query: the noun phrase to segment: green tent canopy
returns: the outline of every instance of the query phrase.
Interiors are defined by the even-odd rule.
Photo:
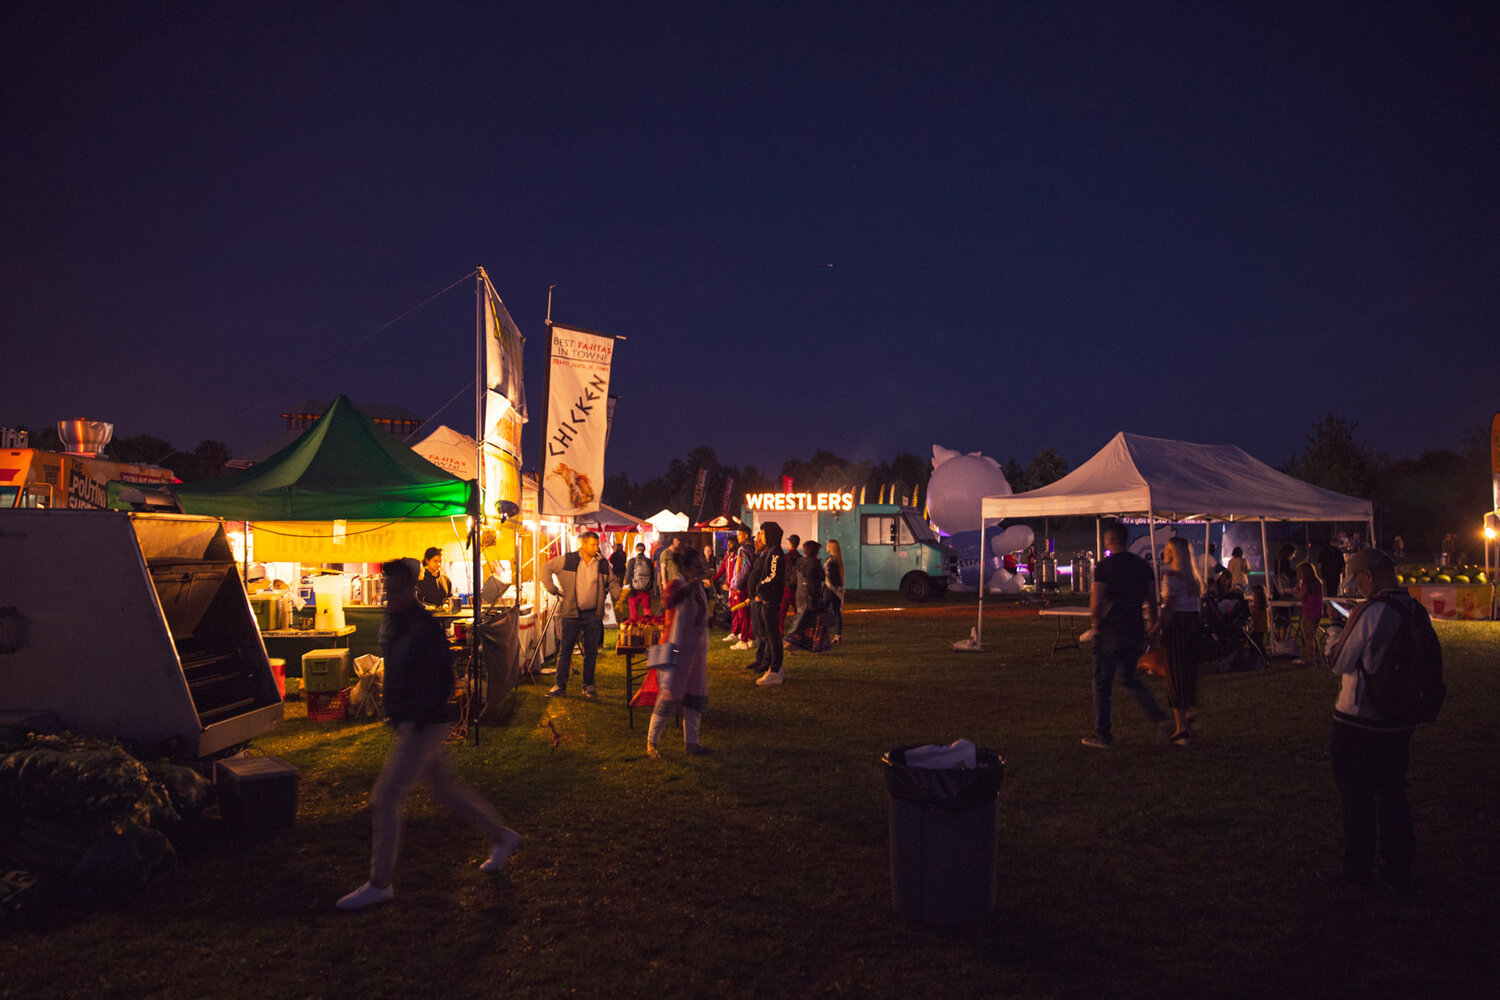
[[[314,425],[288,446],[254,467],[213,480],[177,485],[172,490],[183,512],[244,521],[319,521],[336,520],[389,521],[412,518],[460,517],[468,514],[478,484],[459,479],[425,459],[366,417],[346,396],[340,395]]]

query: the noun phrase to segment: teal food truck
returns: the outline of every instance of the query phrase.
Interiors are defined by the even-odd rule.
[[[747,495],[744,521],[754,529],[767,520],[779,523],[784,537],[795,533],[804,542],[812,538],[825,547],[831,539],[838,542],[842,551],[848,590],[899,591],[905,599],[915,602],[941,597],[957,578],[957,553],[941,542],[917,510],[896,504],[854,504],[851,493],[781,493]]]

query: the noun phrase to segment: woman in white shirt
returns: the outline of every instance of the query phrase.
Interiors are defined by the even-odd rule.
[[[1168,540],[1164,558],[1166,568],[1161,577],[1161,627],[1166,655],[1168,696],[1176,727],[1172,742],[1185,747],[1191,740],[1192,715],[1195,709],[1202,641],[1202,631],[1200,611],[1203,586],[1186,539],[1175,537]]]

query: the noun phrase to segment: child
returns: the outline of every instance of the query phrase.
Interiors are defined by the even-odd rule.
[[[1251,612],[1249,626],[1252,640],[1264,656],[1267,651],[1266,641],[1270,626],[1268,593],[1264,584],[1254,584],[1251,589]]]
[[[1301,656],[1293,661],[1296,666],[1320,662],[1316,639],[1317,627],[1322,617],[1323,607],[1323,594],[1322,583],[1311,561],[1303,561],[1296,566],[1297,578],[1296,594],[1301,604]]]

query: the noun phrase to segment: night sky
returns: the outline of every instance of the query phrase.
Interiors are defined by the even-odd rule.
[[[1453,446],[1500,407],[1496,330],[1500,328],[1500,4],[1335,3],[159,4],[10,3],[0,30],[3,224],[0,228],[0,424],[41,426],[79,415],[114,421],[119,436],[152,432],[183,449],[216,437],[241,454],[280,430],[279,414],[310,397],[397,404],[472,433],[473,267],[483,264],[524,333],[532,410],[526,465],[534,465],[541,418],[548,285],[557,322],[620,335],[612,384],[620,399],[607,469],[642,481],[701,443],[728,462],[772,469],[819,448],[875,461],[940,445],[1004,458],[1053,447],[1076,466],[1119,430],[1239,446],[1274,464],[1288,459],[1327,412],[1358,421],[1358,437],[1397,458]]]

